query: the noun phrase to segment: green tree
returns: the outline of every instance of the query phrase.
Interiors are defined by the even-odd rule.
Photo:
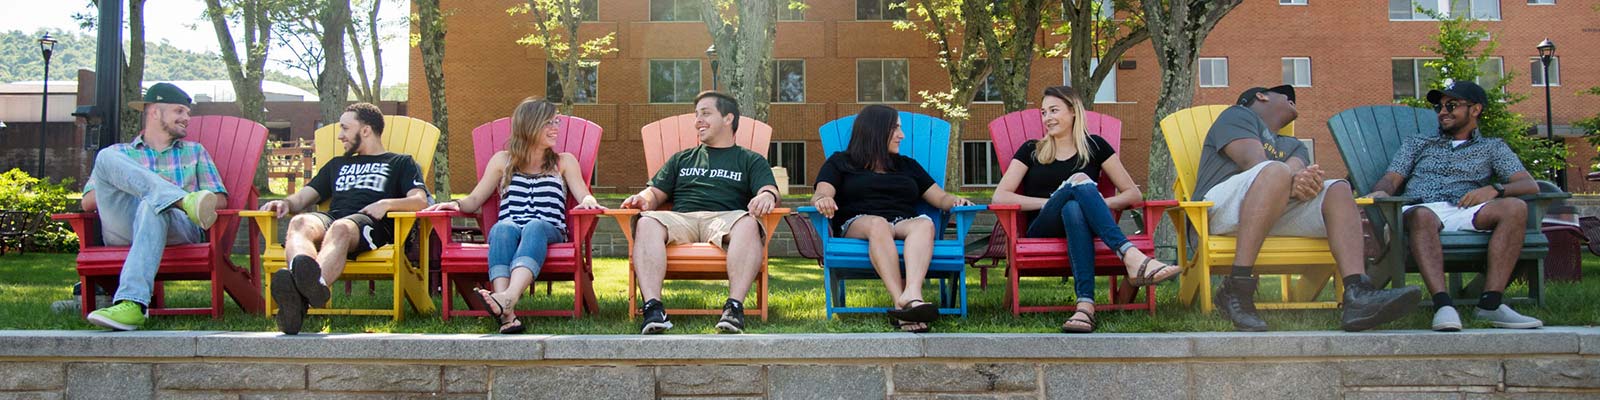
[[[992,4],[986,1],[970,0],[909,0],[904,3],[896,3],[890,7],[907,7],[910,19],[894,22],[894,28],[900,30],[917,30],[939,47],[934,59],[946,72],[950,84],[948,90],[940,92],[918,91],[923,100],[920,106],[938,111],[952,126],[947,161],[950,165],[960,165],[961,124],[970,118],[969,107],[976,94],[976,90],[990,72],[989,49],[983,44],[983,38],[994,34],[985,31],[993,29]],[[959,190],[960,168],[949,168],[946,172],[946,190]]]
[[[580,39],[579,30],[585,17],[579,0],[529,0],[528,2],[508,9],[507,13],[513,15],[528,14],[535,31],[517,40],[519,44],[539,47],[545,51],[546,58],[554,68],[564,92],[560,99],[560,114],[572,115],[575,94],[579,89],[578,79],[581,69],[598,67],[600,56],[618,51],[614,44],[616,32],[609,32],[602,36],[584,40]]]
[[[417,0],[414,5],[418,12],[412,16],[413,25],[417,27],[418,33],[412,35],[411,44],[419,48],[422,55],[426,83],[428,90],[433,119],[432,123],[442,131],[434,157],[434,192],[447,197],[450,193],[448,158],[449,131],[448,124],[448,109],[445,100],[445,77],[443,72],[442,63],[445,53],[446,19],[449,15],[440,6],[440,0]]]
[[[707,27],[716,50],[717,70],[713,72],[727,83],[724,90],[738,101],[744,114],[756,120],[767,121],[771,99],[772,75],[772,57],[778,11],[783,8],[805,9],[805,5],[798,0],[717,0],[704,2],[706,6],[701,8],[701,17]]]
[[[1112,10],[1104,10],[1101,0],[1063,0],[1063,23],[1055,29],[1056,34],[1069,36],[1070,40],[1061,42],[1046,55],[1054,57],[1069,57],[1071,85],[1086,102],[1085,108],[1091,110],[1095,96],[1104,80],[1116,66],[1126,51],[1150,38],[1150,32],[1146,25],[1139,0],[1119,0],[1112,2]],[[1123,20],[1114,19],[1113,15],[1123,15]]]
[[[997,0],[993,3],[992,22],[993,29],[982,29],[984,45],[987,49],[993,84],[998,86],[1004,108],[1008,113],[1026,108],[1028,96],[1027,90],[1031,76],[1031,65],[1041,52],[1044,43],[1036,40],[1037,33],[1046,25],[1045,11],[1058,0]]]
[[[1569,152],[1564,144],[1550,142],[1526,134],[1533,125],[1520,114],[1510,111],[1509,107],[1525,99],[1525,95],[1507,92],[1505,86],[1515,75],[1507,70],[1504,77],[1496,82],[1483,82],[1489,99],[1480,117],[1479,132],[1486,137],[1501,138],[1517,154],[1528,171],[1537,179],[1552,179],[1555,171],[1566,167]],[[1463,13],[1447,16],[1435,11],[1417,7],[1418,10],[1440,21],[1439,33],[1431,37],[1435,42],[1422,48],[1441,57],[1424,63],[1424,67],[1436,71],[1426,85],[1431,89],[1441,89],[1452,81],[1481,81],[1479,66],[1485,63],[1498,44],[1497,40],[1489,40],[1489,32],[1478,26]],[[1433,108],[1424,98],[1400,99],[1403,104],[1415,107]]]

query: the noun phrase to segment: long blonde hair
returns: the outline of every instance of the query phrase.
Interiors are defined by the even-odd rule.
[[[542,141],[541,136],[549,121],[557,115],[557,107],[552,103],[541,98],[530,97],[523,100],[514,111],[512,118],[512,132],[506,147],[510,160],[503,172],[499,188],[502,192],[508,187],[513,174],[534,162],[529,155],[529,149]],[[552,147],[546,146],[541,155],[540,171],[545,174],[555,174],[559,168],[559,156]]]
[[[1087,166],[1093,157],[1092,150],[1088,145],[1088,135],[1086,127],[1086,112],[1083,106],[1082,98],[1073,88],[1066,86],[1055,86],[1045,89],[1044,93],[1045,97],[1055,97],[1065,102],[1070,108],[1074,116],[1071,128],[1071,137],[1074,142],[1078,158],[1079,168]],[[1034,157],[1039,164],[1049,164],[1056,160],[1054,137],[1046,132],[1036,145],[1034,151]]]

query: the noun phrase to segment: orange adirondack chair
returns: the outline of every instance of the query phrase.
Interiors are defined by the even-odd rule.
[[[208,242],[168,246],[164,252],[157,276],[149,311],[153,315],[208,314],[213,318],[221,318],[224,307],[223,293],[227,294],[246,312],[259,314],[265,310],[260,271],[257,262],[241,268],[229,259],[240,222],[238,212],[256,208],[258,193],[252,184],[267,137],[267,128],[255,122],[230,116],[202,116],[190,119],[187,139],[199,143],[211,154],[228,193],[226,209],[218,210],[218,218],[208,233]],[[83,285],[81,301],[83,316],[95,309],[94,285],[111,289],[116,286],[129,249],[124,246],[107,246],[102,243],[97,212],[54,214],[53,219],[68,221],[79,239],[78,274]],[[167,308],[163,298],[162,281],[211,280],[211,306],[207,308]],[[258,253],[256,240],[249,243],[252,260]],[[250,237],[256,237],[256,227],[251,225]]]
[[[450,218],[473,218],[485,233],[497,221],[499,196],[493,195],[487,199],[479,212],[474,214],[441,211],[417,212],[418,216],[429,221],[441,243],[442,319],[447,320],[452,316],[488,316],[485,310],[453,310],[452,283],[462,296],[476,296],[468,289],[487,280],[487,243],[463,243],[452,240]],[[586,313],[596,313],[599,308],[592,284],[593,280],[590,240],[599,210],[568,209],[567,224],[571,238],[571,242],[551,244],[536,281],[574,281],[574,304],[572,310],[516,310],[517,316],[561,316],[577,318]],[[599,125],[579,117],[560,115],[560,132],[554,150],[571,153],[578,158],[586,184],[591,182],[598,147],[603,131]],[[501,118],[473,129],[473,141],[478,177],[482,178],[488,163],[495,153],[505,149],[512,132],[512,118]],[[578,202],[569,195],[568,206],[575,206]]]
[[[1019,278],[1042,276],[1071,276],[1066,240],[1061,238],[1026,238],[1020,236],[1028,228],[1018,205],[989,205],[1003,228],[1007,250],[1009,284],[1007,294],[1007,302],[1015,315],[1025,312],[1075,311],[1075,305],[1025,306],[1020,303]],[[1044,131],[1040,109],[1027,109],[1005,115],[992,121],[989,125],[993,146],[1002,171],[1006,169],[1020,145],[1028,140],[1042,138]],[[1119,278],[1127,275],[1125,266],[1114,252],[1096,237],[1095,244],[1095,276],[1110,276],[1111,299],[1114,303],[1096,306],[1096,310],[1149,310],[1151,316],[1155,314],[1154,286],[1145,287],[1145,301],[1141,303],[1115,303],[1120,293]],[[1153,233],[1165,208],[1177,205],[1176,201],[1160,200],[1137,203],[1132,207],[1142,209],[1145,217],[1143,233],[1126,236],[1138,250],[1154,255]],[[1089,111],[1084,121],[1087,132],[1100,136],[1120,152],[1121,121],[1109,116]],[[1103,195],[1107,197],[1115,195],[1116,188],[1109,178],[1103,175],[1095,178]]]
[[[648,175],[653,176],[673,153],[699,145],[693,114],[683,114],[656,121],[643,127],[641,131]],[[726,253],[707,243],[671,245],[666,248],[666,280],[723,280],[727,279],[726,264]],[[765,123],[741,116],[735,138],[739,145],[766,156],[773,128]],[[751,313],[759,314],[764,322],[768,317],[768,295],[767,246],[764,245],[760,272],[755,288],[760,310],[746,309]],[[634,246],[633,221],[640,211],[633,209],[613,209],[603,213],[616,219],[629,243],[629,254]],[[779,221],[792,210],[779,207],[762,217],[766,244],[769,244]],[[630,260],[628,278],[630,319],[640,314],[634,263]],[[720,315],[721,309],[666,309],[670,314],[693,315]],[[671,204],[662,204],[656,209],[669,210]]]

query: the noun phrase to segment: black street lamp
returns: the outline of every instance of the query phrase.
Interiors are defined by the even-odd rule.
[[[41,110],[41,124],[39,128],[39,158],[35,177],[44,178],[46,149],[46,133],[48,125],[48,98],[49,67],[54,47],[57,42],[49,33],[45,33],[38,41],[44,62],[44,74]]]
[[[1546,104],[1546,126],[1547,140],[1554,142],[1553,131],[1553,122],[1550,87],[1551,83],[1550,78],[1550,66],[1555,55],[1556,45],[1547,38],[1536,46],[1540,57],[1540,61],[1543,67],[1543,85],[1545,90]],[[1556,183],[1564,192],[1566,189],[1565,174],[1564,168],[1556,170]]]
[[[710,59],[710,64],[713,75],[713,91],[718,90],[718,68],[719,62],[717,58],[717,52],[713,43],[705,52],[706,56]]]

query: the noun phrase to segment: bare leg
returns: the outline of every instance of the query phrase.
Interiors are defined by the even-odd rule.
[[[666,262],[665,257],[665,250],[667,235],[666,227],[660,222],[652,218],[638,218],[636,225],[635,240],[632,257],[640,292],[645,300],[661,298],[662,287],[665,275]]]
[[[935,227],[929,219],[910,219],[894,225],[895,237],[903,239],[904,248],[905,282],[904,290],[898,298],[897,303],[903,305],[910,305],[910,301],[923,299],[922,290],[922,284],[926,278],[931,260]]]
[[[726,249],[727,255],[727,269],[729,277],[730,291],[729,298],[743,302],[754,281],[759,276],[762,263],[764,242],[760,225],[753,216],[746,216],[736,221],[730,231]]]
[[[1424,207],[1414,207],[1405,213],[1403,217],[1408,237],[1408,248],[1424,282],[1429,294],[1439,293],[1446,291],[1445,278],[1443,271],[1442,248],[1440,240],[1441,222],[1436,214],[1431,210]]]
[[[1488,250],[1488,274],[1485,287],[1485,291],[1504,292],[1522,249],[1526,232],[1527,210],[1525,202],[1517,198],[1500,198],[1492,201],[1479,210],[1474,219],[1474,227],[1484,230],[1492,230],[1491,238]]]
[[[869,258],[875,270],[878,274],[897,307],[903,305],[901,298],[906,288],[899,269],[899,257],[894,244],[895,234],[894,229],[884,218],[869,215],[858,218],[852,222],[845,233],[845,237],[868,240]]]
[[[1249,210],[1250,218],[1240,218],[1236,239],[1236,250],[1234,265],[1243,266],[1253,266],[1268,232],[1282,214],[1288,201],[1293,177],[1287,165],[1280,162],[1270,162],[1260,172],[1250,186],[1241,204],[1241,210]]]
[[[1323,216],[1331,252],[1342,276],[1365,274],[1364,241],[1359,212],[1354,201],[1352,191],[1349,183],[1341,181],[1326,187],[1321,211]]]
[[[316,243],[320,243],[323,239],[328,227],[324,226],[321,219],[309,214],[299,214],[291,218],[286,234],[284,243],[286,260],[291,260],[298,255],[308,255],[315,258],[318,253]]]
[[[347,256],[350,249],[358,243],[360,234],[356,222],[344,219],[334,221],[329,228],[323,241],[321,250],[316,258],[320,267],[324,283],[331,286],[341,275],[346,265]]]
[[[520,300],[520,296],[526,291],[528,287],[533,281],[534,277],[531,271],[526,268],[513,268],[511,274],[510,278],[502,278],[494,280],[494,285],[495,289],[492,295],[502,303],[506,305],[508,314],[511,309],[515,308],[515,304]],[[509,316],[514,319],[514,314]]]

